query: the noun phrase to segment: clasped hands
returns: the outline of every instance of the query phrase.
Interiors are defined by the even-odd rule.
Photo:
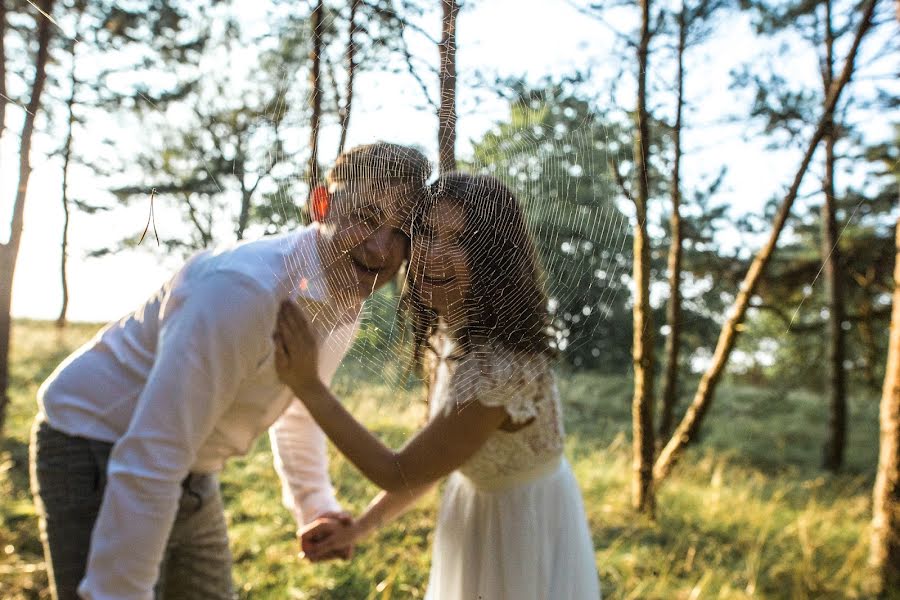
[[[303,527],[298,533],[301,549],[301,558],[305,557],[314,563],[337,559],[349,560],[352,556],[354,544],[357,538],[355,524],[351,515],[346,512],[327,512]]]

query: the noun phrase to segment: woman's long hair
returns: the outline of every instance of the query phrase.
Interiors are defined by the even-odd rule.
[[[454,172],[441,176],[430,188],[429,200],[422,204],[414,217],[413,235],[423,230],[423,220],[428,211],[439,202],[448,201],[457,203],[462,207],[465,221],[459,242],[465,253],[471,284],[463,302],[465,321],[455,332],[463,353],[468,353],[488,344],[497,344],[513,350],[536,354],[553,354],[547,298],[543,288],[543,278],[533,240],[529,232],[521,206],[508,188],[495,177]],[[412,328],[414,366],[421,371],[424,351],[437,325],[438,315],[423,303],[414,273],[409,273],[401,311]]]

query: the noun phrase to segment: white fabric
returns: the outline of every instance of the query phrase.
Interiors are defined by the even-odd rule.
[[[102,507],[93,534],[87,573],[78,592],[88,599],[125,598],[150,599],[180,494],[180,483],[189,472],[218,472],[228,457],[247,453],[255,439],[283,414],[271,431],[277,469],[284,483],[286,500],[301,523],[338,507],[328,475],[325,437],[298,400],[277,380],[271,336],[280,302],[290,296],[299,301],[313,323],[320,342],[320,375],[328,383],[349,347],[357,325],[358,309],[341,315],[329,305],[316,247],[316,225],[291,234],[245,243],[221,252],[202,252],[193,258],[138,310],[106,328],[65,361],[42,386],[38,395],[42,415],[52,427],[71,435],[114,442]]]
[[[458,402],[482,401],[493,406],[505,406],[514,423],[534,421],[515,432],[497,430],[474,456],[449,477],[443,494],[433,546],[433,555],[426,600],[490,599],[495,600],[598,600],[601,596],[591,539],[579,487],[562,452],[561,408],[555,382],[547,358],[522,356],[513,364],[503,350],[462,358],[456,370],[443,357],[438,363],[432,387],[431,414],[460,407]],[[472,369],[476,362],[482,365],[477,375]],[[458,386],[470,387],[468,392]]]
[[[447,360],[454,352],[453,345],[439,336],[433,345],[441,354],[434,367],[435,376],[432,387],[431,415],[441,410],[445,414],[455,410],[463,410],[468,403],[475,401],[487,406],[501,406],[505,408],[513,425],[521,428],[516,434],[501,430],[494,433],[459,470],[478,485],[491,486],[497,480],[523,473],[560,455],[563,451],[564,435],[558,390],[548,357],[529,353],[513,351],[498,345],[466,354],[458,360]]]

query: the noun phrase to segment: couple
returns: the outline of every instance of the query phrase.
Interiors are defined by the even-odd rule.
[[[431,485],[451,471],[439,519],[428,596],[433,599],[598,598],[599,592],[591,542],[577,485],[562,452],[559,403],[551,371],[544,298],[534,252],[519,207],[507,189],[492,179],[451,174],[426,189],[430,166],[424,156],[411,148],[381,143],[356,148],[339,157],[328,176],[328,196],[315,195],[314,211],[321,221],[296,232],[197,255],[135,312],[108,326],[61,365],[41,388],[32,439],[32,482],[54,598],[232,598],[231,561],[217,474],[228,457],[245,453],[267,427],[286,500],[301,526],[303,550],[315,560],[349,555],[349,548],[375,527],[395,517]],[[363,300],[389,280],[409,257],[407,292],[403,305],[412,324],[416,360],[430,375],[431,422],[399,452],[386,448],[347,413],[325,387],[352,342]],[[385,489],[357,522],[341,511],[328,478],[325,433],[365,475]]]

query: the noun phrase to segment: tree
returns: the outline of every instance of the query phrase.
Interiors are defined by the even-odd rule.
[[[6,106],[8,102],[6,68],[6,59],[5,40],[7,27],[6,4],[6,0],[0,0],[0,139],[2,139],[5,128]]]
[[[37,30],[36,40],[37,45],[34,63],[34,76],[32,81],[29,101],[26,108],[19,145],[19,175],[10,228],[10,236],[8,242],[0,244],[0,432],[4,430],[9,382],[9,354],[11,327],[11,317],[10,313],[14,273],[24,224],[24,212],[31,169],[31,146],[37,115],[42,112],[42,96],[46,80],[46,72],[52,35],[52,23],[45,15],[51,14],[53,7],[53,0],[42,0],[37,5],[38,11],[34,17]]]
[[[312,41],[310,53],[310,72],[309,76],[311,113],[310,120],[310,154],[307,172],[309,190],[316,186],[320,180],[318,157],[318,145],[321,114],[321,85],[320,81],[324,23],[323,16],[324,9],[322,0],[318,0],[311,14],[310,23],[312,34]]]
[[[340,128],[340,136],[337,155],[343,154],[345,146],[352,105],[356,67],[355,57],[356,51],[355,31],[356,27],[356,17],[362,0],[350,0],[350,10],[348,19],[347,40],[345,55],[346,59],[347,78],[343,105],[339,108]]]
[[[825,168],[822,184],[824,195],[821,212],[822,240],[822,255],[824,266],[826,294],[829,311],[828,340],[829,344],[830,406],[829,434],[823,448],[823,467],[835,471],[842,465],[846,433],[846,414],[845,337],[843,327],[845,316],[843,274],[841,267],[841,254],[838,242],[838,230],[835,205],[835,162],[836,125],[833,113],[826,120],[824,137],[825,151]],[[821,66],[824,97],[832,86],[834,75],[834,49],[835,39],[832,20],[832,0],[824,0],[825,7],[824,32],[824,59]]]
[[[508,119],[498,123],[473,145],[474,162],[465,168],[488,173],[501,179],[515,192],[524,209],[544,271],[556,341],[561,357],[570,368],[622,372],[629,364],[630,321],[627,307],[628,283],[624,279],[630,261],[625,249],[629,236],[628,221],[616,205],[614,184],[607,175],[608,155],[618,153],[625,143],[626,133],[576,93],[575,82],[547,83],[533,88],[519,81],[508,81],[498,87],[510,93]]]
[[[668,328],[665,345],[666,366],[664,377],[658,437],[664,440],[670,433],[674,416],[674,408],[677,398],[678,360],[680,347],[681,321],[681,267],[683,246],[681,220],[681,178],[680,173],[682,146],[681,141],[684,94],[684,56],[686,44],[688,22],[684,0],[682,0],[681,8],[678,14],[678,39],[676,53],[677,68],[676,79],[676,114],[673,129],[674,158],[671,187],[670,245],[668,256],[668,271],[670,295],[667,307],[666,321]]]
[[[63,175],[62,180],[61,198],[64,218],[61,242],[60,263],[60,270],[62,299],[60,311],[55,325],[61,329],[66,326],[69,300],[69,293],[67,272],[68,250],[68,240],[70,216],[69,203],[69,189],[68,180],[72,155],[74,126],[76,121],[75,108],[78,85],[76,74],[77,41],[68,40],[71,56],[70,77],[69,81],[70,87],[69,97],[66,101],[66,118],[67,128],[62,150],[63,163],[62,170]]]
[[[741,324],[759,281],[772,255],[791,208],[798,194],[800,185],[817,147],[826,132],[826,127],[838,101],[840,94],[852,75],[858,50],[864,36],[871,26],[876,0],[867,0],[854,38],[841,73],[830,89],[817,124],[789,189],[778,208],[768,240],[756,255],[747,272],[734,303],[722,328],[711,364],[703,374],[692,402],[685,416],[660,454],[654,467],[654,478],[661,480],[669,473],[686,445],[694,438],[709,407],[719,380],[733,348]]]
[[[175,207],[190,226],[187,232],[175,230],[164,233],[162,243],[170,250],[180,249],[186,253],[209,247],[229,233],[232,240],[242,240],[253,220],[284,226],[296,226],[299,215],[281,204],[294,195],[288,191],[292,179],[286,168],[293,155],[285,150],[281,126],[287,113],[281,100],[282,91],[273,80],[258,84],[267,96],[257,97],[249,92],[235,96],[231,93],[238,87],[227,80],[216,83],[192,100],[191,120],[179,127],[166,130],[162,147],[152,147],[136,159],[146,179],[141,183],[113,189],[113,193],[122,201],[146,200],[150,190],[158,203]],[[129,235],[119,247],[133,246],[137,240]],[[260,196],[265,196],[264,202],[256,202]]]
[[[682,295],[681,282],[683,265],[684,237],[681,211],[682,197],[681,164],[683,150],[682,145],[684,100],[684,62],[686,51],[704,40],[709,35],[711,17],[724,6],[724,2],[717,0],[703,0],[690,4],[682,0],[680,9],[677,13],[675,60],[676,64],[676,90],[674,123],[672,129],[673,159],[670,190],[672,208],[669,223],[669,246],[667,262],[668,280],[670,293],[666,310],[666,323],[669,329],[665,339],[665,365],[658,435],[658,440],[665,440],[670,435],[674,420],[674,411],[678,396],[678,379],[682,329]]]
[[[828,367],[820,376],[828,384],[825,391],[829,398],[829,424],[823,447],[823,467],[833,471],[841,468],[846,441],[846,416],[848,320],[846,308],[849,280],[838,232],[843,227],[839,220],[841,193],[835,181],[838,163],[853,164],[848,149],[862,142],[845,116],[850,105],[861,111],[869,108],[864,98],[845,94],[844,99],[827,119],[823,141],[824,150],[820,175],[822,199],[818,217],[818,251],[824,288],[824,302],[820,308],[829,315],[822,328],[828,352],[818,362]],[[777,73],[770,69],[749,68],[738,78],[745,84],[750,80],[758,88],[752,115],[765,123],[765,130],[772,136],[787,133],[789,142],[795,140],[827,97],[835,76],[835,46],[844,44],[852,33],[852,18],[859,9],[857,2],[844,3],[839,0],[748,0],[743,3],[754,12],[757,32],[766,35],[795,34],[811,47],[818,55],[820,88],[807,88],[795,82],[798,78]],[[844,211],[845,219],[855,215]],[[756,71],[751,78],[746,71]]]
[[[439,73],[440,104],[438,111],[438,136],[439,172],[444,173],[454,170],[456,166],[455,148],[456,142],[456,32],[456,23],[459,7],[456,0],[441,0],[442,12],[442,33],[439,49],[440,64]]]
[[[632,493],[632,506],[639,511],[653,515],[655,508],[652,469],[655,450],[653,424],[654,335],[649,298],[650,274],[650,242],[647,230],[647,206],[649,198],[647,161],[648,119],[646,105],[646,83],[650,37],[650,0],[640,0],[641,14],[640,39],[637,51],[638,87],[637,95],[635,155],[635,173],[637,180],[637,192],[633,199],[636,211],[633,244],[633,278],[635,287],[633,317],[633,340],[634,392],[632,404],[633,464]]]
[[[830,470],[837,470],[842,462],[846,431],[846,378],[844,369],[846,338],[843,327],[845,318],[844,277],[837,235],[838,227],[835,204],[835,170],[837,159],[835,148],[840,137],[847,137],[846,129],[833,112],[826,120],[823,141],[825,151],[821,181],[823,197],[819,219],[821,232],[820,254],[823,265],[826,304],[829,316],[827,327],[828,364],[829,426],[823,453],[823,465]],[[851,30],[835,31],[833,11],[834,0],[818,0],[813,2],[795,1],[770,3],[759,1],[748,2],[757,16],[757,31],[770,36],[788,30],[798,32],[818,53],[821,83],[821,102],[826,98],[834,78],[834,48],[836,39]],[[754,78],[758,89],[754,112],[759,117],[765,119],[767,130],[774,132],[780,129],[790,132],[800,131],[804,123],[815,110],[815,92],[796,88],[788,83],[791,78],[771,74]]]
[[[891,320],[885,378],[880,407],[880,447],[877,476],[873,492],[873,515],[871,531],[869,564],[872,572],[867,586],[872,593],[880,595],[900,588],[900,219],[898,219],[896,230],[896,250],[894,260],[894,285]]]

